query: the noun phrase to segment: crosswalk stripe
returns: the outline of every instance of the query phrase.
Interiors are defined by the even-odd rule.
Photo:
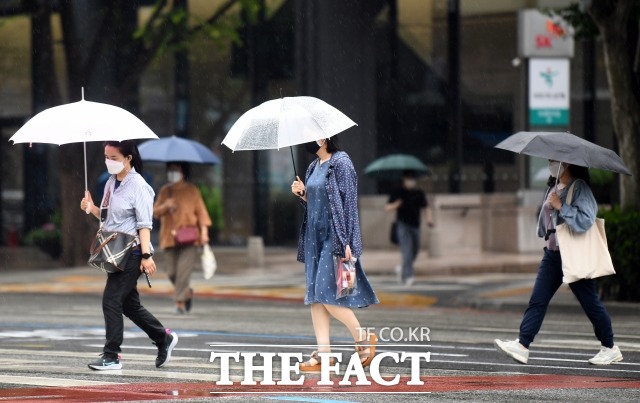
[[[86,386],[112,384],[124,384],[120,382],[97,381],[63,378],[54,378],[39,376],[29,376],[7,375],[0,376],[0,382],[6,383],[24,385],[42,386],[63,387],[71,387]]]

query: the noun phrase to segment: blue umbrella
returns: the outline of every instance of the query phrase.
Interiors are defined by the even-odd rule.
[[[138,147],[143,160],[149,162],[158,162],[162,163],[182,161],[190,163],[215,165],[221,163],[221,160],[208,148],[202,144],[196,141],[175,136],[172,136],[144,142]]]

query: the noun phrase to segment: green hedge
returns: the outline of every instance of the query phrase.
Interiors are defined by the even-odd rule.
[[[222,196],[220,189],[217,187],[212,187],[202,184],[198,186],[198,187],[202,195],[204,202],[213,224],[212,229],[219,231],[224,230],[224,216]]]
[[[617,275],[603,277],[598,280],[598,284],[602,298],[606,300],[627,301],[640,302],[640,211],[622,211],[616,207],[611,210],[601,211],[599,216],[605,219],[605,225],[609,250]]]

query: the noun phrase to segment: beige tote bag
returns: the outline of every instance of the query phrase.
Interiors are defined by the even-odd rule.
[[[615,272],[608,248],[604,224],[604,219],[597,217],[594,223],[585,233],[576,233],[565,223],[556,226],[556,235],[561,254],[563,275],[563,283],[571,283],[583,279],[590,279],[615,274]],[[573,182],[568,191],[566,203],[571,204],[573,192]]]

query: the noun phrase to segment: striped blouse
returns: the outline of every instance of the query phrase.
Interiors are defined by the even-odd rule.
[[[152,229],[154,193],[153,189],[136,170],[132,167],[131,171],[126,175],[124,179],[116,189],[115,186],[116,182],[115,175],[111,175],[105,185],[104,195],[101,204],[102,208],[108,207],[107,216],[103,229],[110,232],[121,232],[133,235],[137,235],[138,230],[144,228]],[[151,250],[153,253],[153,246]]]

